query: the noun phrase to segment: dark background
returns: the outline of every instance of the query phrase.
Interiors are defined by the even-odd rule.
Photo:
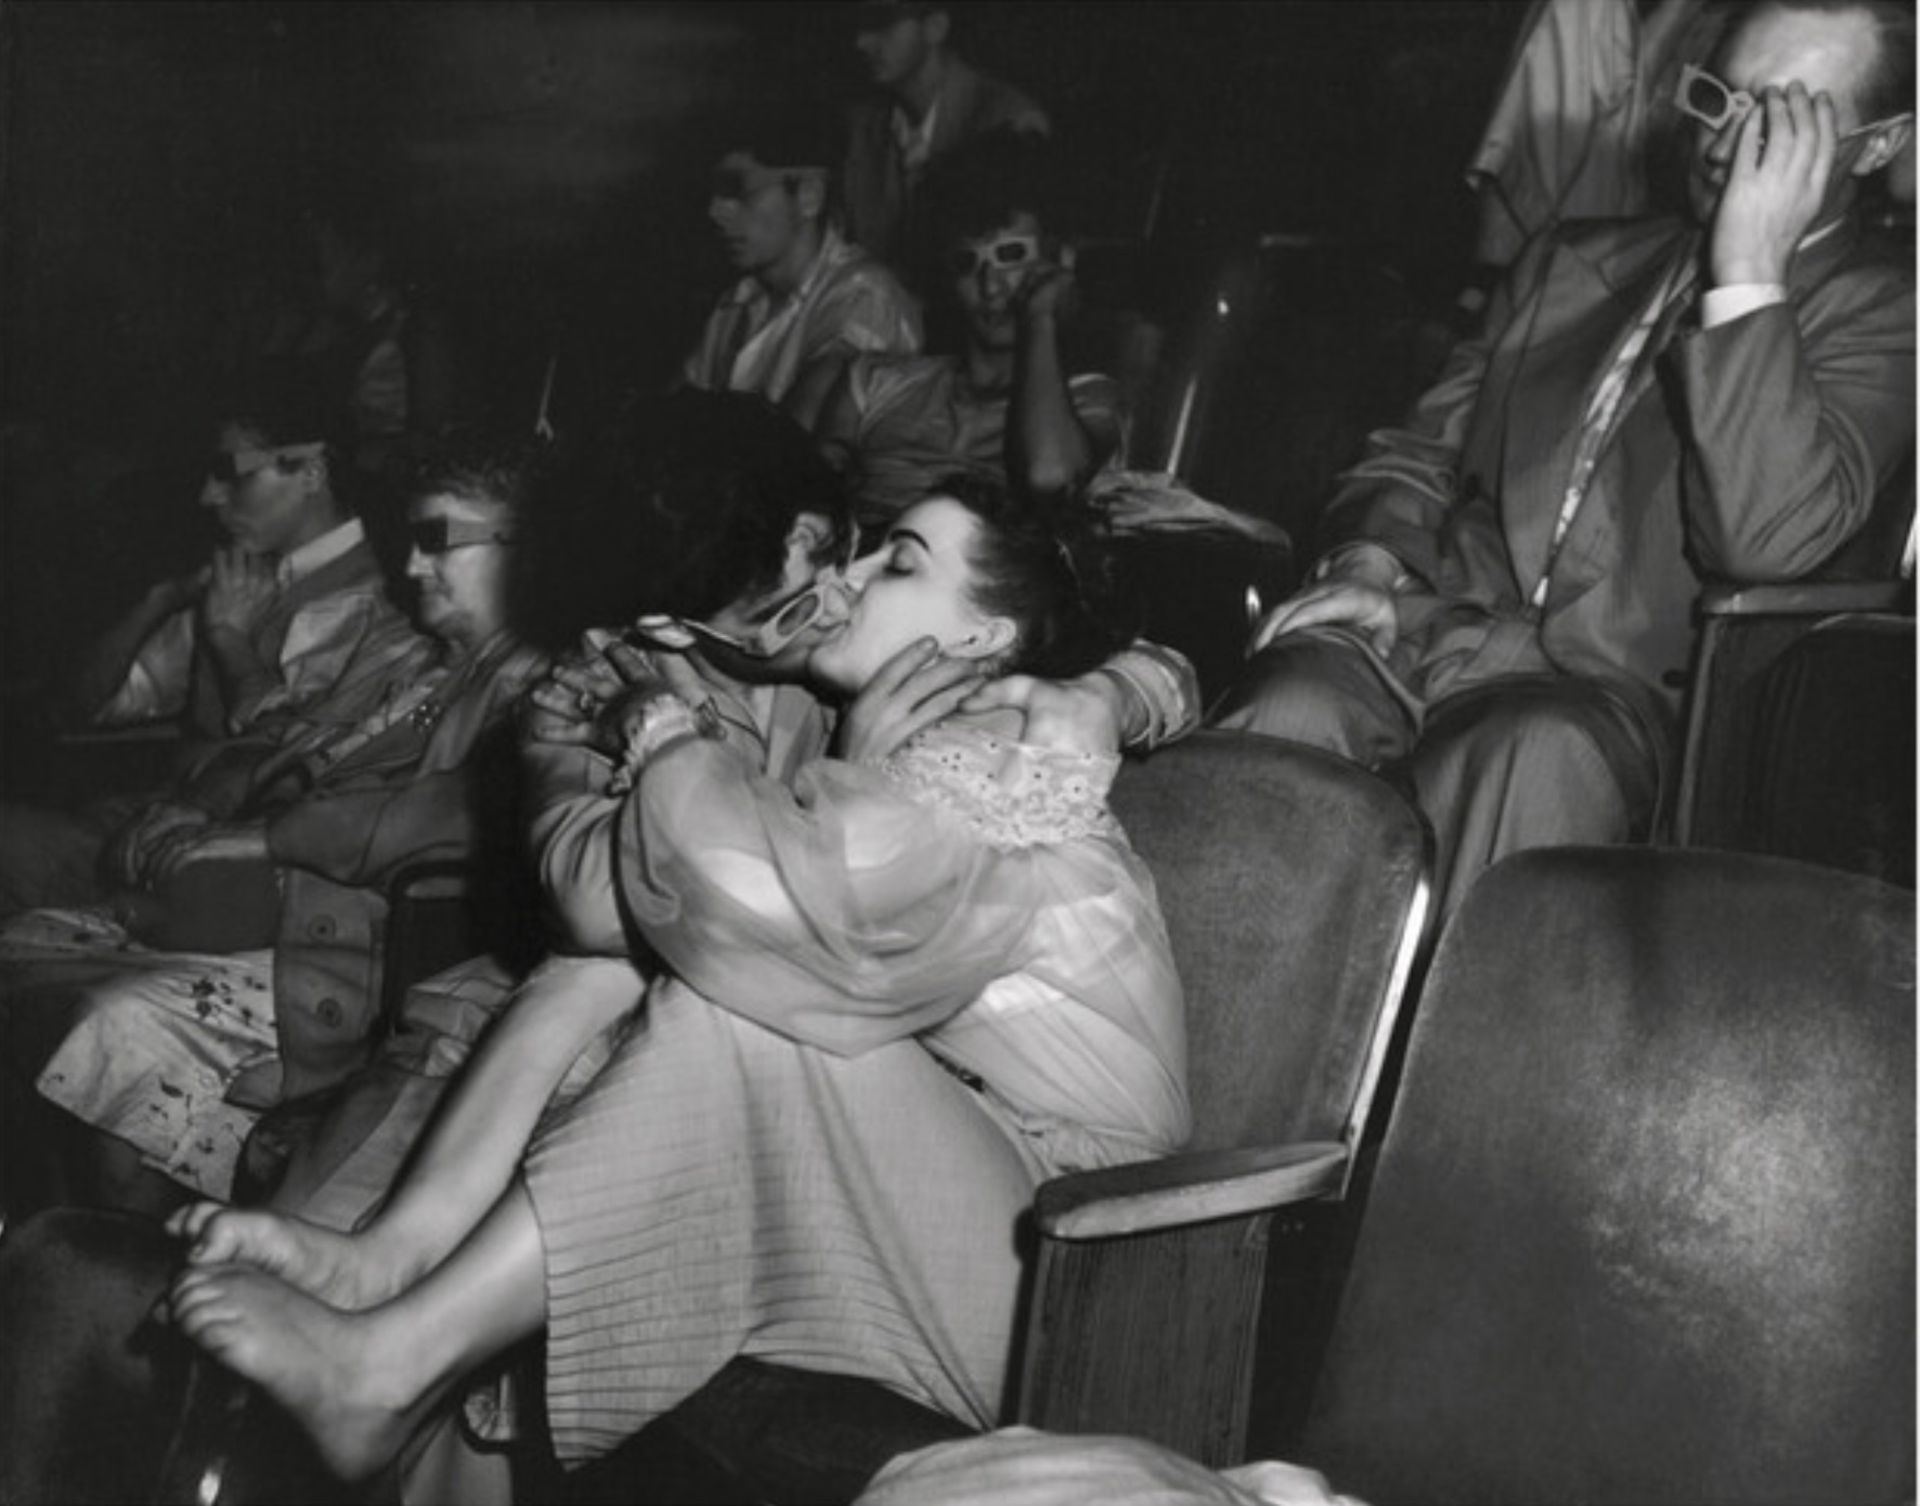
[[[193,501],[226,334],[243,293],[285,273],[286,227],[302,211],[345,217],[383,240],[453,335],[463,390],[489,411],[530,422],[548,355],[560,356],[560,419],[664,382],[725,277],[704,223],[705,185],[723,124],[770,102],[815,101],[828,112],[862,85],[844,6],[817,4],[472,3],[28,3],[0,7],[0,210],[0,435],[0,679],[9,689],[45,677],[67,649],[162,568],[205,548]],[[956,6],[956,41],[979,65],[1014,80],[1048,107],[1075,174],[1060,218],[1081,236],[1143,245],[1147,297],[1176,315],[1207,293],[1223,257],[1267,235],[1303,245],[1267,292],[1277,312],[1233,387],[1241,442],[1216,444],[1208,491],[1306,534],[1327,476],[1410,393],[1430,331],[1464,276],[1475,211],[1461,178],[1523,11],[1521,0],[1300,0],[1270,4],[1050,2]]]

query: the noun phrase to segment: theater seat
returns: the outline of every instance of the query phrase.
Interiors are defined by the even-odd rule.
[[[1704,597],[1671,833],[1677,844],[1777,854],[1815,862],[1913,887],[1915,876],[1915,648],[1910,585],[1887,583],[1816,583],[1714,590]]]
[[[1294,1457],[1371,1503],[1910,1502],[1914,1487],[1914,917],[1912,896],[1872,880],[1767,857],[1676,850],[1566,849],[1522,853],[1481,878],[1441,938],[1422,996],[1395,1105],[1308,1427]]]
[[[1432,839],[1414,809],[1384,781],[1319,751],[1247,734],[1207,731],[1126,768],[1115,788],[1114,808],[1155,875],[1188,1002],[1194,1150],[1169,1160],[1060,1178],[1041,1187],[1034,1215],[1041,1241],[1020,1395],[1007,1418],[1059,1430],[1139,1433],[1216,1464],[1242,1457],[1270,1232],[1279,1210],[1339,1199],[1347,1187],[1424,922]],[[705,1388],[619,1451],[569,1480],[574,1502],[824,1502],[849,1500],[890,1456],[966,1430],[873,1384],[736,1359]]]
[[[1679,774],[1666,821],[1673,840],[1680,845],[1773,853],[1881,878],[1913,888],[1915,876],[1915,665],[1913,600],[1914,466],[1912,454],[1883,484],[1865,525],[1837,554],[1804,580],[1784,584],[1711,586],[1700,598],[1698,637],[1690,670]]]

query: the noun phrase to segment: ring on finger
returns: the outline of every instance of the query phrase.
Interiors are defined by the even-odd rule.
[[[576,697],[576,705],[581,714],[589,717],[595,715],[599,709],[599,699],[590,690],[580,690]]]

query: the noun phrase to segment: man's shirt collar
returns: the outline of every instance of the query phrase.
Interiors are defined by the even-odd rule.
[[[776,299],[756,277],[743,277],[724,301],[733,305],[801,303],[811,296],[820,282],[846,255],[847,245],[838,229],[831,225],[823,226],[819,249],[799,283],[791,292]]]
[[[901,160],[909,175],[916,174],[926,166],[930,159],[942,101],[938,96],[918,123],[913,122],[904,106],[896,104],[891,112],[890,121],[892,135]]]
[[[364,526],[358,518],[350,518],[333,529],[307,542],[279,559],[275,573],[283,586],[291,585],[340,558],[364,541]]]

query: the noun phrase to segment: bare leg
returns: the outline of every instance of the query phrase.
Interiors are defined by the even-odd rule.
[[[388,1300],[438,1265],[496,1204],[510,1183],[546,1102],[592,1037],[639,1004],[646,981],[624,958],[550,960],[532,975],[473,1055],[435,1116],[404,1179],[370,1225],[350,1236],[272,1212],[221,1210],[218,1205],[200,1204],[169,1226],[192,1243],[186,1259],[192,1264],[244,1263],[258,1267],[337,1307],[358,1311]]]
[[[173,1319],[195,1342],[273,1396],[309,1432],[327,1465],[348,1480],[365,1478],[391,1460],[457,1381],[481,1360],[540,1330],[546,1315],[544,1251],[532,1206],[516,1183],[472,1235],[445,1263],[399,1298],[362,1313],[343,1313],[250,1266],[190,1266],[173,1287]]]

